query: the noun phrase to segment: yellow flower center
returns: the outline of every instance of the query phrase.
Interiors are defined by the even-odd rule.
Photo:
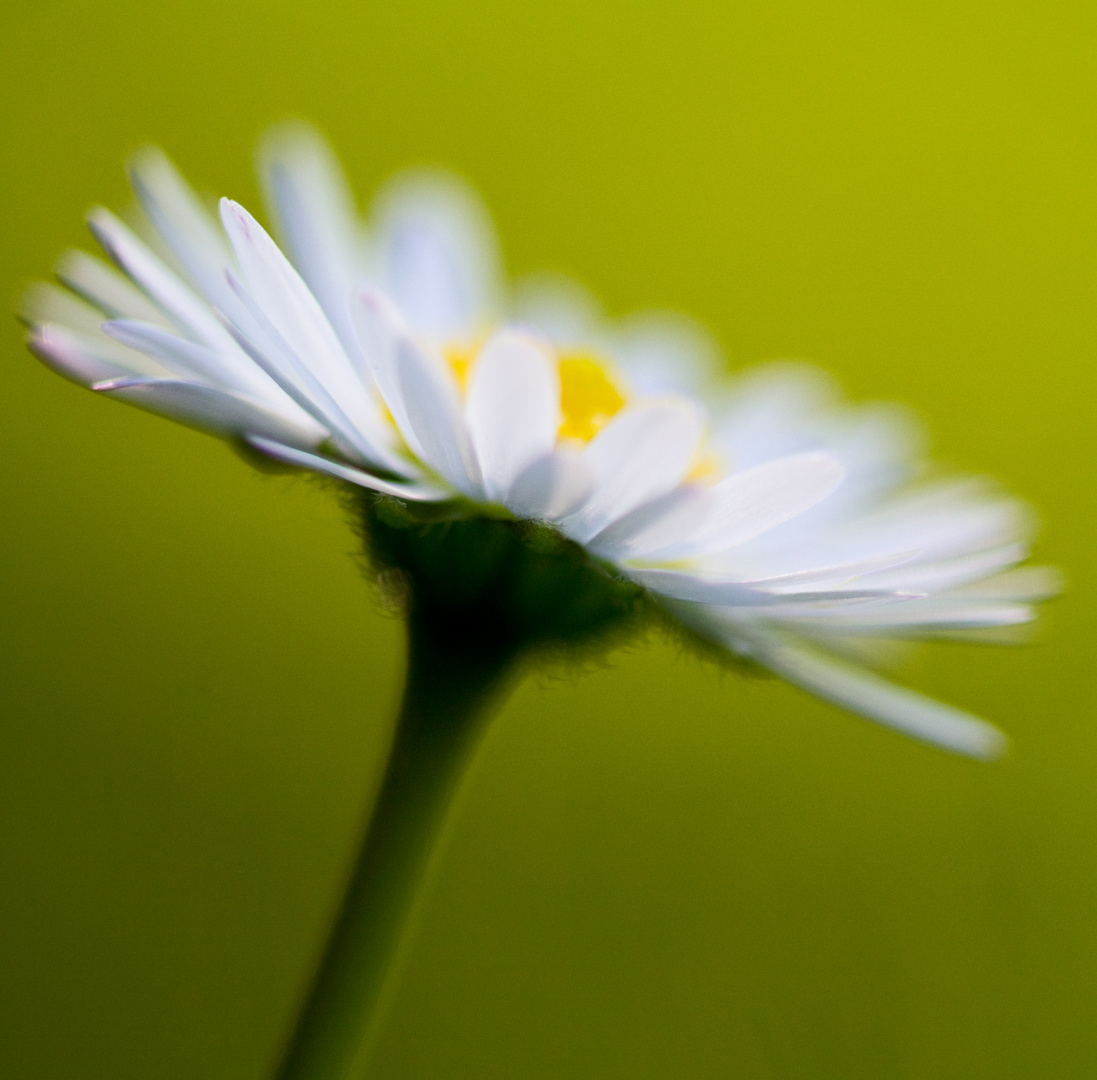
[[[602,364],[594,356],[584,353],[562,354],[558,366],[561,389],[561,410],[563,419],[559,431],[559,437],[590,441],[624,405],[625,399]]]
[[[560,439],[590,442],[624,406],[627,399],[614,379],[610,368],[593,352],[565,352],[558,354],[561,422],[557,432]],[[441,352],[453,373],[461,394],[466,394],[470,373],[483,342],[483,338],[470,342],[447,344]],[[721,457],[711,451],[698,454],[686,478],[689,482],[711,484],[726,473]]]
[[[625,404],[625,398],[602,362],[590,352],[561,353],[558,360],[558,372],[560,381],[562,421],[559,430],[559,438],[590,441]],[[442,351],[453,373],[462,393],[466,392],[468,377],[483,341],[476,341],[469,344],[449,344]]]
[[[477,341],[471,344],[459,345],[449,345],[443,349],[443,354],[455,377],[463,395],[467,389],[467,384],[472,364],[481,346],[482,341]]]

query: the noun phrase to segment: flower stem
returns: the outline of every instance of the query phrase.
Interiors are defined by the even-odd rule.
[[[488,634],[454,632],[453,628],[413,614],[409,621],[407,681],[384,778],[319,969],[277,1076],[281,1080],[349,1080],[363,1076],[387,980],[454,796],[483,733],[490,708],[514,665],[516,650],[511,643]]]

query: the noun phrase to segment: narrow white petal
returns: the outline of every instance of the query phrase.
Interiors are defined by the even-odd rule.
[[[483,494],[480,475],[463,415],[458,387],[452,371],[441,355],[420,346],[411,338],[390,301],[375,289],[365,287],[357,290],[354,308],[356,326],[378,389],[407,444],[420,461],[438,473],[461,492],[473,498],[480,498]]]
[[[222,436],[240,436],[261,435],[306,446],[315,446],[324,433],[314,426],[298,425],[267,408],[262,402],[202,383],[180,380],[133,378],[120,378],[94,384],[93,389],[190,426]]]
[[[68,287],[98,309],[105,316],[113,318],[131,318],[167,326],[172,324],[162,310],[120,273],[104,261],[79,250],[73,249],[63,254],[56,267],[57,277]]]
[[[826,452],[814,451],[784,457],[731,475],[712,488],[712,509],[706,524],[697,537],[687,544],[692,555],[698,555],[730,548],[750,540],[814,506],[833,492],[845,477],[845,468],[837,458]]]
[[[543,458],[552,451],[560,421],[560,388],[556,365],[547,350],[527,335],[512,331],[501,331],[492,337],[480,351],[471,369],[465,411],[470,435],[482,473],[487,498],[501,501],[505,499],[518,475],[534,461]]]
[[[944,561],[1023,542],[1034,531],[1031,515],[1020,503],[988,493],[982,485],[964,481],[937,485],[907,493],[871,512],[845,515],[820,530],[814,527],[801,534],[785,529],[783,547],[794,563],[804,557],[799,545],[816,557],[849,560],[879,556],[888,552],[918,550],[920,565]],[[772,573],[785,569],[782,553],[768,553],[765,538],[751,546]],[[731,557],[739,559],[743,552],[734,552]]]
[[[614,522],[590,540],[587,546],[602,557],[613,560],[638,559],[647,560],[656,559],[665,551],[680,545],[696,534],[710,512],[711,490],[695,485],[683,485],[667,494],[641,506]]]
[[[441,501],[451,496],[445,491],[424,485],[395,483],[378,478],[362,470],[261,437],[249,437],[248,442],[256,448],[273,458],[311,470],[320,472],[375,491],[411,501]]]
[[[787,597],[770,591],[758,583],[750,582],[712,580],[682,571],[625,567],[625,571],[631,578],[652,591],[672,599],[723,607],[776,607],[779,614],[791,604]],[[824,592],[798,594],[796,600],[802,605],[809,600],[826,600],[839,605],[845,610],[853,601],[876,600],[893,597],[892,593],[871,589],[849,589],[840,593]]]
[[[1008,745],[1006,738],[998,729],[971,714],[928,698],[887,681],[862,669],[830,657],[810,647],[767,635],[755,640],[757,660],[781,676],[811,692],[880,723],[952,752],[990,761],[1004,753]]]
[[[56,324],[93,338],[102,338],[101,328],[104,320],[102,312],[68,290],[46,282],[36,282],[29,287],[20,299],[19,318],[30,327]]]
[[[726,580],[737,580],[763,587],[776,594],[794,596],[806,588],[816,591],[823,589],[841,592],[861,582],[886,591],[887,582],[878,583],[873,574],[877,571],[889,570],[908,564],[917,557],[918,552],[901,552],[877,558],[852,563],[823,565],[791,573],[772,576],[735,575],[726,573],[709,575]],[[707,573],[703,559],[698,565],[701,573]]]
[[[663,398],[639,402],[618,413],[584,450],[583,457],[595,478],[595,487],[587,504],[572,518],[563,523],[564,532],[580,543],[586,542],[614,521],[640,506],[665,494],[682,481],[694,458],[702,436],[702,420],[697,408],[687,399]]]
[[[1023,560],[1028,555],[1028,545],[1016,542],[952,559],[927,562],[919,561],[911,565],[899,567],[890,572],[873,575],[873,583],[911,590],[938,591],[960,587],[989,577],[999,571]]]
[[[404,414],[416,444],[422,448],[423,461],[461,492],[472,498],[483,497],[482,483],[463,415],[455,381],[444,360],[405,337],[396,343],[395,379]]]
[[[949,595],[961,598],[1029,602],[1049,599],[1060,593],[1064,586],[1064,575],[1054,567],[1035,566],[1017,568],[951,591]]]
[[[687,317],[669,312],[643,312],[628,317],[619,324],[611,352],[631,387],[637,392],[646,395],[686,392],[701,396],[713,386],[716,374],[722,365],[719,349],[705,328]]]
[[[803,594],[784,597],[780,607],[767,613],[769,617],[795,622],[802,627],[812,627],[832,633],[903,633],[930,637],[936,629],[973,629],[1026,623],[1033,619],[1034,611],[1028,604],[999,601],[958,599],[949,596],[884,600],[852,610],[840,604],[811,602]],[[849,596],[845,593],[832,595]]]
[[[200,298],[109,211],[98,209],[89,214],[88,225],[107,253],[185,333],[210,347],[231,353],[234,349],[231,340],[207,304]]]
[[[331,432],[350,455],[391,471],[401,471],[402,460],[389,450],[390,433],[383,428],[379,417],[372,418],[369,423],[357,424],[313,369],[289,344],[256,301],[230,272],[227,279],[241,302],[239,325],[226,321],[226,327],[239,346],[272,381],[296,404]],[[364,421],[368,418],[360,414],[359,419]]]
[[[575,511],[589,495],[594,480],[580,455],[561,449],[529,464],[517,477],[505,501],[506,507],[518,517],[547,521],[556,521]]]
[[[221,201],[222,221],[246,280],[247,292],[277,335],[338,404],[340,412],[372,443],[378,442],[382,427],[381,418],[367,386],[363,383],[320,306],[298,274],[265,231],[245,209],[230,200]]]
[[[178,336],[158,326],[127,320],[115,320],[103,324],[103,331],[116,341],[167,363],[172,369],[190,376],[195,376],[227,389],[234,389],[234,372],[214,350]]]
[[[104,339],[102,343],[56,325],[49,324],[33,328],[27,339],[28,348],[46,365],[68,379],[86,387],[102,380],[139,375],[163,376],[170,373],[147,358]]]
[[[407,334],[407,329],[398,311],[385,294],[370,286],[361,286],[356,289],[352,304],[352,316],[362,355],[372,381],[385,404],[396,426],[415,454],[422,457],[421,447],[414,441],[396,376],[396,343]]]
[[[498,319],[499,303],[498,268],[500,261],[490,220],[475,194],[455,178],[441,173],[418,173],[397,177],[378,195],[373,214],[379,278],[413,328],[439,339],[467,340]]]
[[[556,345],[565,347],[596,348],[603,344],[601,328],[605,321],[605,317],[597,300],[587,288],[570,278],[554,272],[537,272],[520,277],[514,285],[510,309],[514,321],[533,330]]]
[[[260,148],[259,160],[268,200],[275,214],[282,246],[323,310],[351,359],[358,360],[360,351],[351,316],[351,300],[361,258],[360,228],[352,197],[336,159],[324,140],[312,129],[298,123],[275,129]]]
[[[155,147],[145,147],[130,160],[130,180],[144,212],[182,270],[209,303],[230,313],[234,303],[225,283],[224,270],[232,266],[232,253],[213,216],[197,197],[164,153]]]

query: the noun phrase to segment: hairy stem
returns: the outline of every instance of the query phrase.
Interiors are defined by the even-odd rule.
[[[513,666],[516,649],[490,634],[454,632],[454,628],[414,614],[410,620],[407,681],[384,778],[317,975],[277,1075],[279,1080],[357,1080],[364,1072],[387,979],[449,809],[485,727],[490,708]]]

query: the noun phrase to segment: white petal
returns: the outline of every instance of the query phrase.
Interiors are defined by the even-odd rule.
[[[787,596],[771,592],[759,583],[750,582],[710,580],[687,572],[659,569],[625,568],[626,572],[633,580],[654,592],[673,599],[722,607],[778,607],[778,614],[791,605]],[[848,589],[840,593],[825,592],[797,594],[796,599],[802,606],[807,600],[828,600],[846,610],[853,601],[863,601],[867,599],[891,598],[893,594],[871,589]]]
[[[712,509],[706,524],[695,539],[687,542],[689,554],[698,555],[730,548],[754,538],[812,507],[834,491],[845,477],[845,467],[830,453],[815,451],[785,457],[733,474],[712,488]]]
[[[589,495],[594,480],[580,455],[561,449],[529,464],[516,479],[505,501],[506,507],[516,516],[535,520],[556,521],[575,511]]]
[[[556,366],[548,351],[527,335],[512,331],[502,331],[493,336],[477,355],[470,375],[465,411],[470,435],[482,473],[487,498],[501,501],[505,499],[518,475],[533,462],[552,453],[560,420],[560,386]]]
[[[323,310],[349,356],[358,360],[360,351],[351,316],[351,300],[362,256],[359,225],[352,197],[337,161],[325,141],[312,129],[300,124],[290,124],[274,130],[261,145],[259,159],[267,195],[275,214],[282,246]]]
[[[803,539],[814,551],[827,554],[840,552],[843,558],[863,558],[901,550],[919,550],[921,563],[964,557],[975,553],[1021,542],[1034,530],[1031,515],[1019,502],[988,493],[984,485],[966,479],[936,485],[907,493],[871,513],[853,515],[825,530],[804,535]]]
[[[369,285],[357,287],[352,304],[352,316],[361,352],[373,384],[387,408],[397,428],[413,451],[422,458],[421,447],[414,441],[396,377],[396,343],[407,334],[407,329],[398,311],[386,295]]]
[[[840,604],[811,602],[803,594],[784,598],[780,607],[766,614],[770,617],[794,622],[803,629],[812,628],[830,633],[898,633],[930,636],[938,629],[973,629],[1026,623],[1034,618],[1033,608],[1026,604],[938,597],[896,599],[863,605],[853,610]]]
[[[440,340],[467,340],[499,318],[498,254],[491,222],[475,194],[457,179],[442,173],[418,173],[397,177],[379,194],[372,217],[378,244],[379,278],[413,328]]]
[[[443,359],[420,347],[408,337],[396,343],[395,369],[396,381],[408,424],[423,452],[423,460],[457,489],[472,498],[481,498],[484,492],[462,412],[455,382]]]
[[[878,583],[875,577],[869,576],[878,571],[890,570],[908,564],[917,557],[918,552],[902,552],[878,558],[843,564],[833,564],[818,566],[791,573],[765,577],[736,577],[726,574],[716,576],[726,580],[738,580],[758,586],[779,595],[798,596],[803,589],[810,588],[814,591],[825,589],[835,592],[843,592],[858,583],[869,584],[886,590],[887,582]]]
[[[362,382],[319,305],[297,273],[264,230],[244,208],[224,198],[221,203],[222,221],[246,279],[247,292],[267,323],[299,361],[324,387],[354,428],[362,432],[371,444],[379,442],[382,422],[368,389]],[[253,307],[249,314],[257,316]]]
[[[1064,586],[1064,576],[1056,568],[1043,566],[1017,568],[951,591],[950,596],[974,599],[994,599],[1019,602],[1030,602],[1048,599],[1060,593]]]
[[[99,335],[103,318],[102,313],[67,290],[45,282],[35,282],[24,292],[19,303],[19,318],[27,325],[31,327],[55,323],[94,337]]]
[[[873,575],[873,582],[884,586],[889,585],[907,590],[931,591],[935,592],[958,587],[987,578],[999,571],[1024,559],[1029,551],[1026,544],[1016,543],[1001,546],[952,559],[927,562],[919,561],[913,564],[899,567],[890,572]]]
[[[179,337],[158,326],[127,320],[115,320],[103,324],[103,331],[116,341],[153,357],[168,364],[171,369],[190,377],[197,376],[227,389],[232,387],[233,380],[230,372],[226,372],[224,363],[220,356],[210,348]]]
[[[208,306],[110,212],[98,208],[89,215],[89,225],[99,242],[111,257],[185,333],[214,349],[230,354],[235,351],[231,339]]]
[[[513,321],[532,329],[558,346],[590,349],[605,344],[599,339],[603,336],[599,328],[606,321],[597,300],[584,286],[570,278],[554,272],[538,272],[520,277],[514,286],[511,307]]]
[[[719,349],[705,328],[684,316],[668,312],[643,312],[628,317],[619,325],[613,347],[613,356],[631,386],[636,392],[646,395],[688,392],[701,396],[711,387],[722,364]]]
[[[679,546],[696,534],[711,510],[711,490],[694,485],[683,485],[660,498],[644,504],[611,524],[590,540],[587,546],[602,557],[613,560],[638,559],[649,560],[659,558],[662,552]]]
[[[366,462],[393,471],[400,471],[403,463],[388,447],[389,437],[378,416],[370,424],[356,424],[311,366],[296,352],[267,317],[266,313],[230,272],[228,280],[241,302],[241,326],[226,321],[227,328],[239,346],[272,381],[295,403],[337,438],[345,452]]]
[[[925,697],[854,666],[829,657],[809,647],[767,635],[756,640],[756,659],[779,675],[811,692],[885,725],[953,752],[985,760],[1000,757],[1009,746],[1005,737],[999,730],[971,714]]]
[[[56,325],[49,324],[34,328],[27,338],[28,348],[47,366],[67,378],[86,387],[102,380],[139,375],[163,376],[170,373],[148,359],[106,339],[100,342]]]
[[[209,303],[229,313],[235,307],[224,277],[225,269],[233,265],[232,255],[223,233],[217,227],[215,218],[196,196],[165,154],[156,147],[145,147],[130,160],[130,180],[144,212],[180,267]]]
[[[316,428],[295,425],[285,417],[271,411],[261,402],[201,383],[180,380],[120,378],[94,384],[93,388],[145,409],[211,433],[223,436],[241,436],[260,435],[313,447],[325,433]]]
[[[371,366],[377,386],[398,428],[414,454],[461,492],[474,499],[483,495],[479,472],[463,416],[458,388],[453,374],[443,357],[418,345],[402,327],[398,315],[384,296],[373,289],[363,288],[356,293],[355,319],[367,361]]]
[[[447,492],[424,485],[397,483],[383,480],[363,471],[317,455],[309,453],[260,437],[250,437],[247,442],[273,458],[311,470],[321,472],[375,491],[411,501],[440,501],[449,497]]]
[[[162,310],[150,301],[146,295],[136,288],[121,274],[107,263],[82,251],[73,249],[65,253],[57,264],[56,274],[63,283],[107,316],[113,318],[132,318],[167,326],[172,324]]]
[[[641,505],[665,494],[683,479],[695,455],[702,436],[702,421],[697,409],[688,399],[664,398],[640,402],[619,412],[583,451],[583,459],[595,477],[595,487],[588,503],[571,519],[563,523],[564,532],[583,544],[614,521]]]

